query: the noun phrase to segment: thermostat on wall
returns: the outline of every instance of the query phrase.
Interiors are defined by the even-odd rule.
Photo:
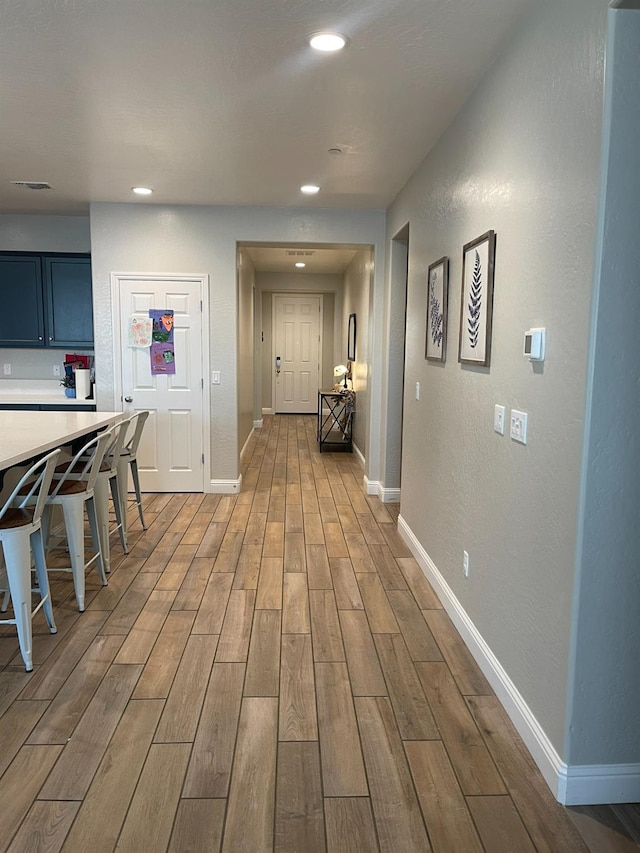
[[[545,354],[545,328],[534,328],[525,332],[524,336],[523,355],[533,361],[543,361]]]

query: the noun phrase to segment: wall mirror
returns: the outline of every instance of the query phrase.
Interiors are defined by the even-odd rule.
[[[356,313],[349,314],[348,325],[347,348],[347,359],[351,361],[356,361]]]

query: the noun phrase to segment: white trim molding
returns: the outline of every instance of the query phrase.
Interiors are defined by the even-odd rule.
[[[262,429],[263,427],[263,420],[261,417],[261,419],[253,421],[253,428],[256,429]]]
[[[369,480],[365,475],[363,479],[366,493],[370,495],[379,496],[383,503],[399,503],[401,498],[401,488],[385,488],[380,481]]]
[[[272,408],[262,408],[262,414],[265,415],[274,415],[276,411]]]
[[[567,765],[561,758],[517,688],[468,615],[440,572],[402,516],[398,517],[398,530],[436,592],[442,604],[523,740],[549,787],[558,801],[565,805],[584,805],[609,803],[636,802],[640,801],[640,765]],[[368,493],[373,494],[368,488],[375,485],[364,478]]]
[[[255,430],[255,426],[249,434],[241,450],[240,455],[240,462],[242,462],[248,446],[251,439]]]
[[[352,443],[352,452],[356,457],[361,468],[365,469],[366,465],[366,461],[365,457],[356,444]]]
[[[212,479],[209,484],[208,492],[215,494],[237,494],[241,492],[242,478],[242,474],[237,480]]]

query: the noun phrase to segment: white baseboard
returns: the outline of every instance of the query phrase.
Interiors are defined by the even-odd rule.
[[[362,469],[366,468],[366,460],[363,454],[359,448],[356,444],[352,443],[352,452],[356,457]]]
[[[253,421],[253,425],[254,429],[259,429],[263,428],[263,420],[261,417],[261,419]]]
[[[526,745],[553,794],[560,803],[567,805],[583,805],[640,801],[640,764],[617,765],[569,766],[561,760],[560,756],[516,687],[409,526],[400,514],[398,521],[398,530],[436,592],[441,602]]]
[[[364,478],[365,490],[367,494],[380,497],[383,503],[399,503],[401,498],[401,488],[385,488],[381,482],[369,480],[366,476]]]
[[[242,462],[243,459],[248,446],[250,441],[253,435],[254,429],[253,427],[247,438],[244,444],[240,453],[240,461]]]
[[[220,494],[237,494],[241,491],[242,475],[236,480],[224,480],[218,479],[210,481],[209,493]]]
[[[274,415],[276,411],[272,408],[262,408],[262,414],[265,415]]]

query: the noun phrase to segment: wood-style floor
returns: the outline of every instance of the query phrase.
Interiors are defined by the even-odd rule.
[[[146,534],[130,511],[131,551],[125,558],[113,537],[113,568],[108,587],[99,588],[94,571],[88,578],[86,613],[76,612],[69,576],[52,582],[58,635],[50,635],[37,618],[33,673],[23,672],[13,627],[0,634],[0,851],[120,851],[335,853],[385,851],[453,853],[504,853],[638,850],[640,811],[634,806],[567,810],[557,805],[491,690],[397,532],[392,508],[364,495],[361,472],[352,454],[317,453],[314,417],[270,417],[251,440],[243,468],[243,490],[238,496],[146,495]]]

